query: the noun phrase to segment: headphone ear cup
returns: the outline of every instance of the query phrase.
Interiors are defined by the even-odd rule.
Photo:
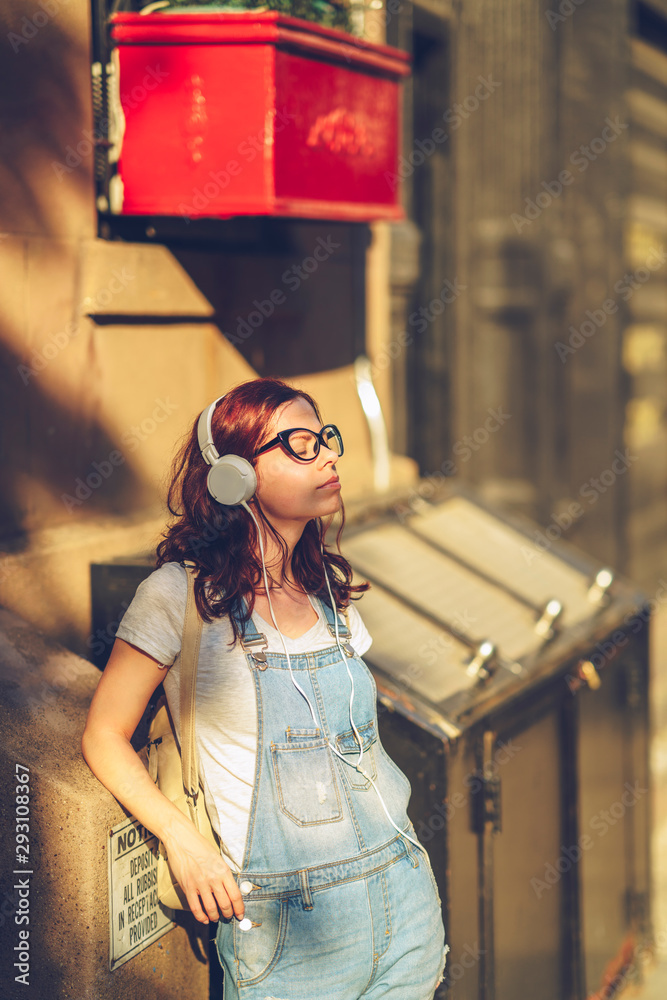
[[[224,505],[236,505],[249,500],[253,496],[257,486],[256,472],[250,462],[241,457],[233,455],[225,455],[213,464],[208,474],[207,482],[209,491],[215,500]]]

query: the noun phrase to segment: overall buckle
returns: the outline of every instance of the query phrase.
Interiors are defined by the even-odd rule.
[[[241,644],[244,651],[250,653],[257,667],[262,670],[267,669],[267,656],[265,651],[268,647],[268,640],[264,634],[260,634],[257,638],[251,639],[241,639]]]
[[[354,650],[349,640],[351,639],[351,631],[344,626],[342,627],[339,626],[338,634],[341,645],[346,654],[351,657],[356,655]],[[333,639],[336,640],[336,630],[334,625],[327,624],[327,626]]]

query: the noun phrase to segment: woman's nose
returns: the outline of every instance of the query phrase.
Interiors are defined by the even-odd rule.
[[[340,456],[337,452],[325,445],[322,445],[320,449],[320,456],[324,455],[324,460],[321,465],[323,466],[330,462],[331,462],[333,466],[340,457]]]

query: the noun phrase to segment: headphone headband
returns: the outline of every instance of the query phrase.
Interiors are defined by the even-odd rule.
[[[213,414],[218,404],[225,398],[226,394],[213,401],[201,414],[198,423],[198,442],[202,456],[207,463],[212,466],[220,457],[213,441],[212,430],[212,420]]]

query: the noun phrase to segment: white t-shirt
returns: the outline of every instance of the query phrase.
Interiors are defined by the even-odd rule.
[[[257,713],[255,687],[245,654],[238,640],[233,650],[228,646],[234,635],[226,617],[203,624],[196,686],[196,736],[200,775],[212,824],[222,841],[224,858],[233,870],[240,871],[244,852],[254,780],[257,745]],[[145,652],[162,664],[171,665],[180,651],[187,593],[187,573],[178,562],[166,563],[141,583],[117,630],[117,636]],[[308,596],[318,615],[318,622],[298,639],[284,638],[289,654],[318,651],[335,644],[318,603]],[[165,674],[164,687],[173,720],[180,739],[180,689],[179,665]],[[372,641],[355,605],[352,601],[348,610],[352,645],[357,655],[364,655]],[[269,652],[284,653],[279,632],[254,612],[253,617],[258,631],[266,635]]]

